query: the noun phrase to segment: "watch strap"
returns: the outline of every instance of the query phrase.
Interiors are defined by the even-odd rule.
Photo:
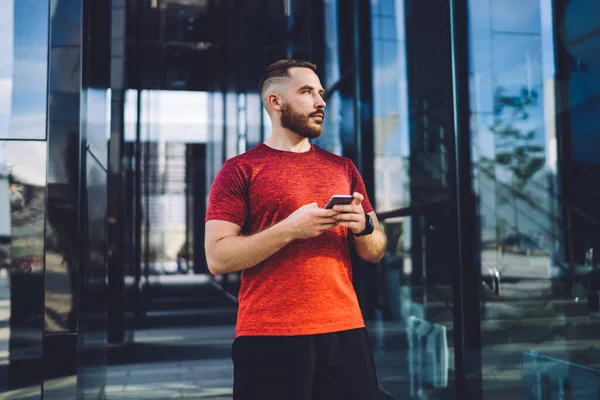
[[[353,234],[355,235],[355,237],[365,236],[370,234],[373,233],[374,229],[374,224],[372,219],[370,215],[366,214],[365,215],[365,220],[366,218],[365,225],[365,229],[361,232],[357,234]]]

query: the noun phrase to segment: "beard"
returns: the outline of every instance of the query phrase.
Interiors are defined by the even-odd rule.
[[[282,106],[281,123],[282,127],[286,128],[303,137],[310,139],[315,139],[321,136],[322,132],[322,126],[323,120],[319,121],[311,121],[311,117],[321,114],[324,120],[324,112],[322,110],[305,115],[295,110],[292,106],[285,102]]]

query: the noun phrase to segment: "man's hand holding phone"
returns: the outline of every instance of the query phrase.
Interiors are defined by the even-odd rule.
[[[285,219],[283,222],[288,225],[292,240],[299,239],[308,239],[318,236],[327,230],[339,226],[345,227],[351,230],[355,233],[361,232],[365,226],[365,215],[361,204],[364,199],[362,194],[356,192],[352,195],[333,195],[326,204],[324,208],[319,208],[316,202],[302,206]]]
[[[326,230],[336,227],[338,225],[338,221],[332,218],[338,213],[331,209],[319,208],[317,202],[302,206],[295,211],[282,222],[288,224],[292,240],[299,239],[307,239],[319,236]]]
[[[362,206],[362,201],[364,200],[364,196],[357,192],[353,192],[351,204],[338,204],[333,206],[332,209],[338,213],[331,218],[339,222],[338,226],[346,227],[356,234],[365,231],[366,219],[364,210]]]

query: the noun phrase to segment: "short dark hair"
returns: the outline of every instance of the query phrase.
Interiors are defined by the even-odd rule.
[[[294,59],[284,59],[275,62],[268,66],[264,71],[260,79],[259,84],[259,93],[262,98],[264,85],[268,80],[280,78],[290,78],[289,70],[292,68],[307,68],[311,70],[316,73],[317,71],[317,66],[314,64],[307,61]]]

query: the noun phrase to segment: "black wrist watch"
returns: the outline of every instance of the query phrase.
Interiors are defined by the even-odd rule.
[[[361,232],[357,234],[354,234],[355,237],[365,236],[373,233],[374,229],[375,229],[373,220],[372,219],[370,215],[366,214],[365,213],[366,222],[365,229]]]

